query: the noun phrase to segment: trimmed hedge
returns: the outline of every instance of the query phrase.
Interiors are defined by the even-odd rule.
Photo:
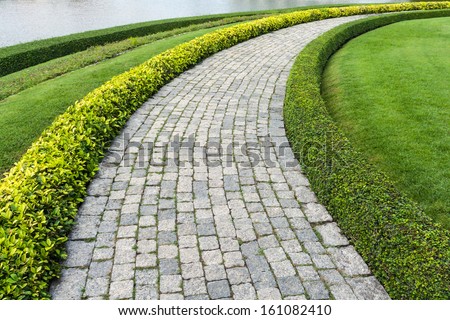
[[[262,34],[301,23],[329,18],[359,14],[411,10],[450,8],[450,2],[438,3],[414,3],[315,9],[274,16],[215,31],[173,48],[114,78],[89,94],[85,98],[68,108],[67,112],[57,118],[54,122],[30,148],[0,183],[0,299],[38,299],[49,298],[48,288],[50,281],[59,275],[61,267],[60,260],[65,257],[64,246],[79,204],[83,201],[88,183],[94,176],[105,150],[110,142],[120,131],[132,113],[164,84],[203,59],[219,51]]]
[[[298,56],[289,78],[284,110],[284,116],[287,134],[296,155],[300,160],[312,186],[318,197],[330,212],[393,299],[450,299],[450,233],[441,226],[433,223],[416,204],[399,193],[386,176],[371,165],[353,148],[331,118],[321,95],[320,86],[323,70],[330,56],[349,40],[361,34],[382,26],[403,20],[450,16],[450,9],[434,12],[415,12],[390,15],[366,19],[341,26],[332,30],[310,43]]]

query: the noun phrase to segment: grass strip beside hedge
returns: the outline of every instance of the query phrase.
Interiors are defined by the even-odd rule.
[[[417,12],[397,14],[371,18],[344,25],[332,30],[310,43],[298,56],[290,75],[285,103],[284,115],[287,134],[294,151],[302,163],[314,191],[336,220],[343,231],[363,257],[393,299],[450,299],[450,235],[447,230],[431,221],[416,204],[399,193],[385,175],[377,170],[353,148],[329,115],[320,91],[322,73],[329,57],[341,47],[344,43],[360,34],[391,23],[411,19],[450,16],[450,9],[434,12]]]
[[[49,298],[48,287],[51,280],[60,274],[60,259],[65,257],[64,246],[79,205],[85,196],[87,183],[93,178],[106,148],[111,140],[117,135],[132,113],[164,84],[203,59],[219,51],[262,34],[301,23],[323,19],[350,15],[408,10],[449,8],[450,2],[438,3],[414,3],[318,9],[295,12],[266,18],[215,31],[169,50],[109,81],[72,106],[52,124],[30,148],[22,158],[9,172],[0,184],[0,299],[34,299]]]

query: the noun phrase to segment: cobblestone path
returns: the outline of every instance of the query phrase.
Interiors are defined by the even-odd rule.
[[[214,55],[165,86],[135,113],[115,141],[88,191],[88,195],[79,211],[74,229],[67,244],[68,253],[61,279],[52,284],[51,292],[54,299],[348,299],[389,299],[388,295],[344,236],[324,207],[318,202],[290,149],[285,135],[282,112],[286,83],[294,59],[306,44],[324,32],[341,24],[362,17],[349,17],[303,24],[256,38]]]

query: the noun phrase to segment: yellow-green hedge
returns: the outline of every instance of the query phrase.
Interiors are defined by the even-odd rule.
[[[301,23],[323,19],[360,14],[410,10],[450,8],[450,2],[433,3],[414,3],[361,6],[308,10],[274,16],[219,30],[178,46],[155,57],[106,83],[72,106],[51,125],[31,147],[0,183],[0,299],[38,299],[49,298],[48,288],[51,280],[59,275],[61,259],[65,257],[64,246],[79,204],[83,201],[88,183],[95,174],[99,162],[109,142],[121,129],[131,114],[163,85],[185,70],[214,53],[259,35]]]

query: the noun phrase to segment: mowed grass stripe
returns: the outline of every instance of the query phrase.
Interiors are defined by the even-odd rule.
[[[433,19],[406,21],[387,26],[367,33],[351,41],[335,54],[329,62],[324,74],[323,91],[329,110],[334,118],[355,146],[366,155],[369,159],[390,176],[396,186],[421,205],[429,216],[450,229],[450,126],[450,18],[435,18]]]

